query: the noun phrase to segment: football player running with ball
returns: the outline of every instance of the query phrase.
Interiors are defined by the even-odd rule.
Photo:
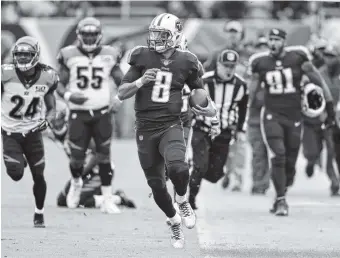
[[[64,98],[70,108],[69,123],[69,137],[68,141],[71,153],[70,162],[70,168],[72,176],[71,186],[67,196],[67,205],[70,209],[78,207],[83,182],[81,177],[83,170],[85,155],[92,137],[96,145],[97,160],[99,168],[99,173],[101,180],[104,199],[100,210],[105,213],[119,213],[120,211],[112,200],[112,194],[111,183],[113,174],[110,162],[111,161],[110,152],[112,130],[111,109],[113,92],[120,83],[123,75],[117,63],[120,54],[113,47],[101,45],[102,31],[100,22],[96,19],[91,17],[87,17],[80,21],[76,31],[79,44],[65,47],[61,49],[57,59],[60,67],[60,83],[57,91],[60,96]]]
[[[286,197],[287,188],[293,184],[295,173],[295,166],[299,150],[301,139],[301,130],[302,110],[306,113],[315,115],[322,113],[323,97],[324,94],[326,101],[326,109],[328,113],[328,119],[327,123],[333,123],[334,119],[334,112],[331,95],[327,86],[317,70],[311,62],[310,55],[307,49],[301,46],[296,46],[286,47],[286,32],[279,29],[270,29],[268,44],[270,51],[255,54],[250,58],[251,84],[249,87],[250,95],[250,101],[254,98],[261,84],[265,87],[264,104],[261,113],[261,130],[266,144],[268,148],[268,154],[271,159],[271,169],[273,183],[276,191],[276,199],[270,212],[278,216],[288,216],[288,205],[286,201]],[[301,86],[301,80],[303,75],[307,76],[312,83],[305,87]],[[319,86],[324,90],[322,91]]]
[[[18,39],[12,51],[13,59],[13,64],[3,64],[1,67],[1,118],[2,126],[1,130],[3,145],[3,157],[7,173],[14,181],[19,181],[23,177],[26,160],[30,168],[33,179],[33,191],[35,200],[34,227],[45,227],[43,213],[47,186],[44,175],[45,163],[44,146],[41,131],[45,130],[50,123],[54,120],[55,112],[55,101],[54,92],[58,83],[58,76],[55,70],[50,67],[39,62],[40,54],[40,47],[38,41],[34,38],[26,36]]]
[[[182,24],[178,17],[164,12],[154,18],[149,27],[148,47],[138,46],[131,50],[128,61],[131,66],[120,85],[117,99],[122,100],[135,96],[136,128],[136,138],[140,163],[144,171],[148,184],[152,191],[155,202],[171,222],[171,243],[176,248],[184,248],[184,236],[182,228],[182,220],[187,228],[194,228],[196,221],[196,217],[188,201],[187,194],[187,188],[189,180],[189,169],[185,159],[186,148],[183,135],[183,128],[180,117],[182,105],[182,89],[186,83],[190,89],[204,88],[199,73],[199,62],[196,56],[189,51],[177,49],[182,33]],[[176,192],[176,201],[179,207],[179,215],[176,211],[166,185],[164,169],[164,162],[169,173],[169,177],[173,184]],[[194,112],[206,116],[215,116],[217,112],[210,98],[208,106],[204,108],[198,106],[191,108]]]

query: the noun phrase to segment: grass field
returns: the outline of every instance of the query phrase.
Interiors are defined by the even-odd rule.
[[[69,176],[67,159],[62,151],[47,138],[45,142],[47,163],[46,172],[48,188],[45,210],[46,229],[33,229],[34,203],[30,171],[26,169],[24,178],[19,182],[14,182],[7,176],[2,163],[2,216],[1,257],[21,258],[32,257],[48,258],[57,257],[89,257],[93,258],[110,257],[146,257],[151,258],[184,257],[266,257],[270,258],[279,257],[291,258],[295,257],[318,258],[340,258],[340,198],[329,198],[329,182],[324,173],[319,172],[311,179],[306,179],[303,169],[305,163],[301,158],[298,162],[298,172],[295,184],[288,196],[290,207],[290,216],[285,218],[272,216],[268,211],[272,201],[273,191],[268,192],[267,196],[259,197],[249,196],[250,176],[247,172],[243,193],[235,193],[222,190],[220,184],[215,185],[204,182],[198,201],[199,210],[197,211],[198,221],[195,229],[185,230],[186,246],[184,250],[175,250],[170,246],[169,233],[164,216],[149,196],[150,192],[139,164],[134,141],[115,141],[112,154],[116,165],[116,172],[113,185],[114,189],[123,189],[137,204],[137,210],[124,209],[121,215],[102,215],[99,210],[89,209],[70,210],[56,207],[56,197]]]

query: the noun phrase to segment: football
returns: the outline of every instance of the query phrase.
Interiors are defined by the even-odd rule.
[[[208,95],[206,90],[202,89],[195,89],[191,91],[189,99],[189,103],[190,107],[194,107],[194,106],[198,105],[202,107],[207,107],[208,105]]]

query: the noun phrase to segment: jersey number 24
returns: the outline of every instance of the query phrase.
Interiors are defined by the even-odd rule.
[[[269,86],[269,93],[272,94],[284,94],[297,92],[293,84],[293,78],[292,69],[290,68],[286,68],[282,70],[280,70],[270,71],[266,73],[266,81]]]
[[[15,119],[22,119],[23,117],[28,118],[32,118],[36,114],[38,110],[38,106],[40,102],[40,99],[36,97],[32,99],[23,115],[21,112],[22,109],[25,105],[25,99],[18,95],[15,95],[11,97],[11,102],[15,104],[14,108],[10,111],[9,116]]]
[[[151,100],[154,102],[161,103],[165,103],[169,101],[170,95],[170,91],[172,80],[172,76],[174,75],[170,72],[162,71],[158,71],[156,75],[156,78],[155,83],[152,90],[151,96]]]

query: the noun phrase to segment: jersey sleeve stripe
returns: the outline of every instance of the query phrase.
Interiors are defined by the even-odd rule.
[[[299,45],[300,46],[289,46],[285,48],[286,50],[291,51],[298,50],[302,52],[307,55],[308,60],[312,60],[312,56],[307,48],[303,46]]]
[[[269,51],[265,51],[265,52],[256,53],[251,56],[250,55],[249,62],[249,66],[251,66],[253,61],[258,58],[261,57],[269,55],[270,52]]]
[[[215,71],[211,71],[204,73],[204,75],[202,77],[202,79],[206,79],[215,75]]]

